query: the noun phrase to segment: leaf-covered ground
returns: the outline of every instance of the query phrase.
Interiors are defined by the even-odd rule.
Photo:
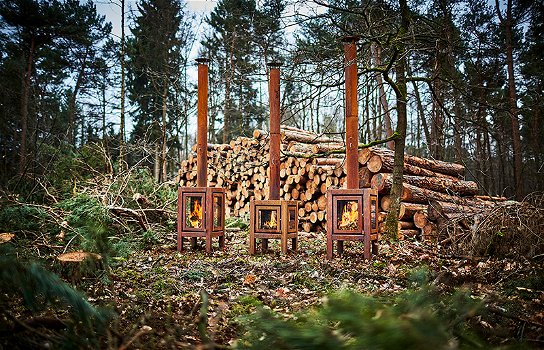
[[[208,344],[233,345],[240,334],[240,317],[252,313],[260,306],[268,307],[287,317],[292,317],[293,313],[319,303],[332,291],[348,288],[384,299],[407,288],[409,273],[425,266],[430,272],[430,282],[446,293],[456,288],[470,290],[472,297],[483,301],[483,312],[472,320],[474,326],[482,336],[497,345],[511,344],[523,339],[536,348],[544,346],[544,271],[542,265],[542,257],[531,260],[490,259],[442,255],[436,246],[410,241],[380,244],[380,254],[369,261],[362,259],[362,244],[346,241],[345,254],[328,262],[325,257],[325,236],[321,234],[301,234],[298,252],[280,256],[278,243],[273,240],[268,253],[248,256],[247,231],[229,232],[226,250],[206,254],[200,249],[178,253],[175,248],[175,236],[164,237],[149,249],[136,251],[112,269],[109,284],[90,279],[79,281],[93,304],[113,307],[118,314],[117,329],[122,343],[130,343],[135,348],[202,348],[203,340]]]

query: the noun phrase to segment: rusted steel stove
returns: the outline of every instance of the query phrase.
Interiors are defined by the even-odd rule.
[[[279,71],[280,63],[268,63],[270,69],[269,88],[270,118],[270,131],[269,164],[270,173],[269,184],[269,200],[256,200],[252,199],[250,202],[250,244],[249,251],[252,255],[256,253],[257,238],[262,239],[262,248],[263,252],[267,250],[268,246],[268,239],[281,239],[281,253],[287,253],[288,247],[288,240],[292,239],[292,248],[295,252],[297,248],[298,230],[298,201],[288,201],[280,199],[280,69]]]
[[[212,252],[212,238],[219,237],[219,248],[224,248],[225,216],[225,189],[207,187],[207,148],[208,78],[208,60],[201,57],[198,61],[198,99],[197,160],[197,187],[178,187],[178,212],[177,233],[178,251],[183,251],[183,240],[186,236],[191,238],[192,247],[196,248],[196,241],[199,236],[206,239],[206,252]]]
[[[377,207],[378,199],[376,190],[370,189],[359,189],[358,168],[358,117],[356,47],[357,37],[347,37],[343,39],[345,55],[345,93],[346,99],[345,103],[346,151],[346,160],[345,160],[347,176],[345,189],[332,189],[327,191],[327,259],[333,259],[333,241],[337,241],[337,248],[338,254],[343,254],[343,241],[364,241],[364,258],[370,260],[372,253],[377,253]]]

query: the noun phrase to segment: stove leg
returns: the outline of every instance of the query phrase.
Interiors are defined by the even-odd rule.
[[[207,234],[205,238],[206,240],[205,245],[206,253],[211,253],[212,251],[212,238],[211,234]]]
[[[337,249],[338,255],[344,254],[343,253],[344,247],[343,243],[345,243],[341,240],[338,240],[337,243]]]
[[[249,243],[249,253],[250,255],[254,255],[256,252],[256,239],[251,235],[250,234]]]
[[[331,260],[333,256],[333,242],[332,238],[328,232],[327,237],[327,251],[326,255],[328,260]]]
[[[183,237],[180,232],[179,234],[178,232],[177,247],[179,252],[182,252],[183,250]]]
[[[372,241],[372,254],[374,255],[378,255],[378,242],[376,241]]]

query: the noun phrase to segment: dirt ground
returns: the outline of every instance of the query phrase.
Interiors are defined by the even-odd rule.
[[[362,244],[355,242],[346,242],[344,254],[329,261],[325,258],[325,234],[299,234],[299,251],[284,256],[279,254],[279,242],[272,240],[269,252],[248,256],[247,230],[228,233],[226,250],[205,254],[200,241],[200,249],[176,252],[175,235],[163,238],[149,250],[135,252],[111,271],[110,283],[103,284],[97,280],[85,280],[80,283],[93,304],[113,307],[118,314],[117,332],[122,336],[122,342],[136,348],[173,348],[192,349],[203,348],[202,341],[203,334],[220,346],[233,345],[240,332],[238,318],[253,312],[258,306],[266,306],[286,316],[313,305],[318,305],[327,294],[336,290],[347,288],[378,297],[386,297],[408,288],[407,276],[415,269],[426,267],[430,273],[430,282],[445,292],[458,288],[470,290],[473,297],[485,300],[485,312],[476,318],[480,332],[494,344],[515,344],[517,340],[527,340],[537,348],[544,347],[544,271],[542,257],[531,260],[523,259],[519,260],[454,256],[441,253],[440,247],[415,241],[405,241],[380,244],[379,255],[366,262],[362,256]],[[199,325],[207,327],[205,333],[199,332]],[[207,308],[202,310],[203,301]]]

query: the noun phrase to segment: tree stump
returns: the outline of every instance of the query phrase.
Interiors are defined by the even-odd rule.
[[[6,243],[13,239],[15,236],[14,234],[10,233],[0,233],[0,244]]]
[[[64,276],[73,283],[78,282],[82,277],[90,274],[90,273],[102,268],[102,256],[96,253],[77,251],[79,252],[72,252],[61,254],[57,258],[61,265],[61,271]]]

